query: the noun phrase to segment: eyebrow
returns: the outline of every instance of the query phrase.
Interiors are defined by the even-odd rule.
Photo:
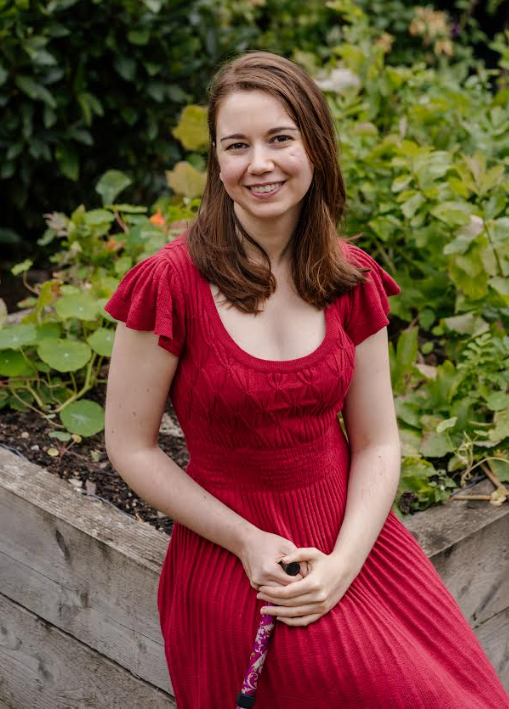
[[[287,130],[292,131],[298,131],[298,128],[287,126],[278,126],[280,127],[275,127],[267,131],[267,135],[272,135],[272,134]],[[239,133],[235,133],[220,139],[220,142],[230,139],[247,138],[244,134]]]

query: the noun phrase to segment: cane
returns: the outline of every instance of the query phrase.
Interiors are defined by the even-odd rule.
[[[262,616],[255,640],[254,644],[254,648],[251,654],[248,669],[243,682],[242,688],[237,698],[237,708],[245,708],[249,709],[254,706],[256,699],[256,692],[258,685],[259,678],[263,669],[264,664],[268,649],[269,641],[275,626],[276,620],[274,616],[266,614]],[[300,565],[297,561],[287,564],[281,561],[280,564],[287,574],[291,576],[296,576],[300,571]],[[264,605],[277,605],[268,602]]]

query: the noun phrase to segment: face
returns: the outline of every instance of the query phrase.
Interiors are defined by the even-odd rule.
[[[243,225],[258,230],[269,225],[297,222],[302,200],[311,185],[314,168],[306,153],[300,131],[281,103],[271,95],[261,91],[234,92],[223,100],[218,111],[216,126],[216,147],[221,179],[226,191],[235,203],[234,208]],[[256,194],[252,187],[257,185],[271,185],[270,191],[263,194]]]

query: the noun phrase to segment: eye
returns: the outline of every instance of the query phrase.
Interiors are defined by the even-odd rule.
[[[275,141],[280,138],[282,138],[287,139],[282,142],[284,143],[288,141],[286,140],[293,140],[293,138],[289,136],[285,135],[277,135],[271,140]],[[231,145],[225,150],[234,150],[238,149],[237,146],[247,145],[244,143],[235,143]]]

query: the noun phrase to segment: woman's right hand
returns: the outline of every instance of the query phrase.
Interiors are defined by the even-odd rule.
[[[301,563],[301,572],[295,576],[288,575],[279,563],[286,555],[297,548],[295,544],[287,539],[276,534],[268,533],[257,529],[245,542],[239,556],[251,585],[256,591],[261,586],[285,586],[304,577]]]

